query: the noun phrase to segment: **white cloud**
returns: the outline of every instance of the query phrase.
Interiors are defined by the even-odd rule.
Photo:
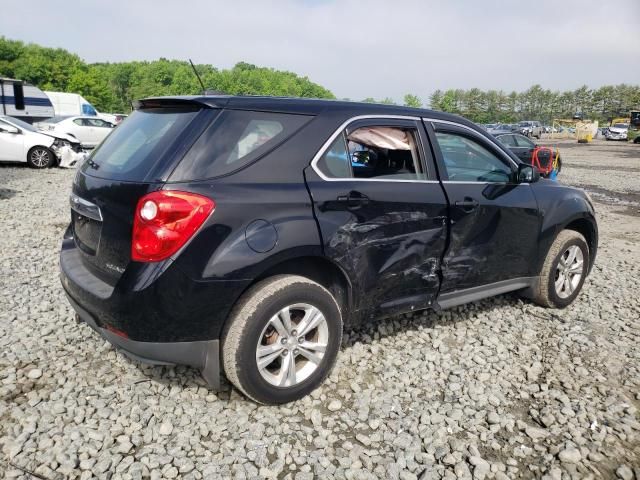
[[[0,32],[10,38],[66,48],[89,61],[112,61],[166,58],[192,59],[226,68],[240,61],[294,71],[330,88],[339,98],[391,97],[399,99],[408,91],[425,98],[436,88],[524,89],[537,82],[550,89],[572,89],[584,84],[594,87],[604,84],[637,83],[640,76],[640,2],[633,0],[610,2],[578,0],[551,1],[452,0],[448,1],[402,0],[339,1],[305,0],[212,2],[205,0],[190,1],[112,0],[105,2],[45,0],[13,2],[0,19]]]

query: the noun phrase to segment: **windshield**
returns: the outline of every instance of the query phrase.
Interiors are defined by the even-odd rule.
[[[130,181],[141,181],[154,176],[153,170],[176,151],[176,146],[180,141],[183,133],[193,120],[200,110],[196,108],[185,108],[156,108],[137,110],[131,115],[98,146],[83,166],[83,170],[90,175],[103,178],[118,179]]]
[[[37,132],[37,130],[31,125],[19,119],[18,119],[11,117],[6,117],[6,120],[16,126],[25,130],[33,132]]]
[[[630,126],[628,124],[624,123],[617,123],[612,126],[615,128],[626,129]]]

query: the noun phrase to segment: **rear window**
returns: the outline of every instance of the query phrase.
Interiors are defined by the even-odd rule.
[[[82,168],[88,174],[97,177],[130,181],[141,181],[147,179],[156,179],[155,167],[168,161],[167,157],[174,153],[181,142],[183,133],[198,114],[199,108],[158,108],[137,110],[111,132],[102,144],[97,147]]]
[[[180,181],[211,178],[231,173],[253,162],[286,140],[309,120],[310,116],[251,111],[224,110],[206,130],[185,156],[171,176],[171,181]]]

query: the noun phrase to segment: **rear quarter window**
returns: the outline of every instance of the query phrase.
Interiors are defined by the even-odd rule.
[[[106,138],[104,142],[95,149],[82,168],[84,172],[97,177],[130,181],[141,181],[156,178],[156,171],[163,163],[170,163],[170,158],[187,134],[200,110],[192,108],[153,108],[136,111]]]
[[[252,111],[226,110],[220,114],[195,143],[179,164],[171,176],[170,181],[181,181],[205,179],[225,175],[237,170],[255,161],[289,138],[313,117],[309,116]]]

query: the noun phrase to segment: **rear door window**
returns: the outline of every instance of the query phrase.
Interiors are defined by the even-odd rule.
[[[328,178],[353,178],[387,180],[426,180],[427,176],[423,168],[419,153],[418,132],[415,127],[374,125],[357,128],[349,132],[343,132],[335,139],[333,143],[318,160],[316,166],[323,175]]]
[[[503,135],[497,138],[502,144],[508,147],[516,147],[518,146],[513,135]]]
[[[205,131],[184,157],[171,176],[170,181],[181,181],[212,178],[231,173],[255,161],[285,141],[313,117],[309,116],[266,112],[231,110],[225,110],[218,117]]]

